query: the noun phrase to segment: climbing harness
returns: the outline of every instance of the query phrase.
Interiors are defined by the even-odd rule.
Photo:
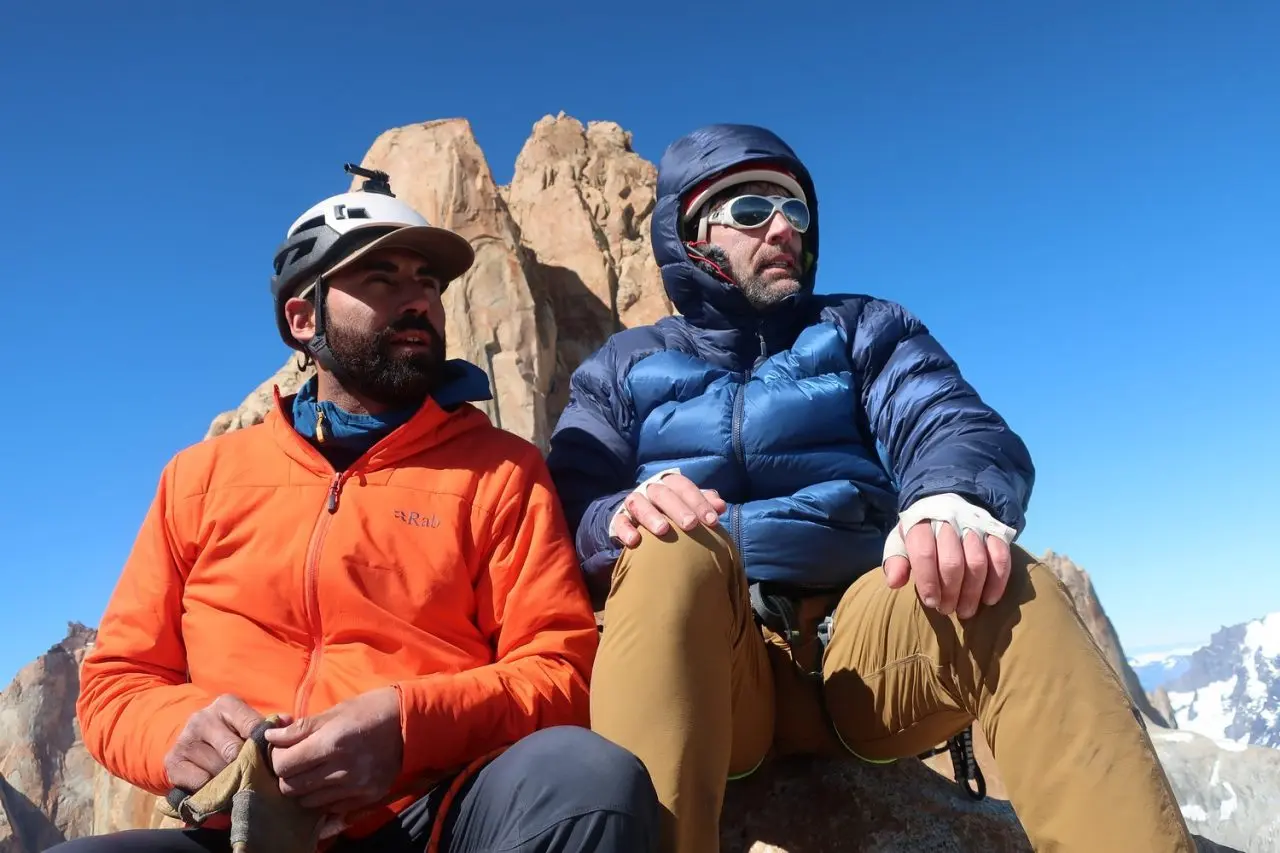
[[[986,782],[974,755],[972,725],[947,741],[946,745],[929,750],[917,757],[925,759],[949,750],[952,761],[955,782],[962,788],[971,799],[980,801],[986,797]]]
[[[799,649],[805,641],[804,630],[799,618],[798,596],[758,582],[750,585],[749,590],[752,609],[758,621],[780,636],[791,649]],[[972,799],[978,801],[985,799],[987,789],[985,778],[975,758],[972,725],[948,740],[945,745],[930,750],[916,757],[923,760],[948,751],[952,760],[955,783]],[[816,625],[815,636],[819,649],[813,659],[814,666],[802,669],[806,677],[822,682],[822,662],[831,638],[833,616],[829,612]],[[825,691],[818,690],[820,701],[827,724],[840,742],[844,742],[835,725],[825,698]]]

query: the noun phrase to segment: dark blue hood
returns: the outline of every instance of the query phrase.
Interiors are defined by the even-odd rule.
[[[677,310],[694,325],[710,329],[737,329],[767,326],[792,326],[799,311],[813,291],[818,259],[818,198],[809,172],[791,148],[774,133],[762,127],[739,124],[713,124],[698,129],[672,143],[664,153],[658,167],[658,198],[651,224],[652,245],[667,292]],[[805,250],[813,257],[801,280],[801,291],[763,316],[750,305],[739,289],[705,272],[692,262],[679,235],[679,217],[684,196],[699,183],[729,167],[749,162],[775,163],[795,175],[806,193],[813,223],[804,238]]]

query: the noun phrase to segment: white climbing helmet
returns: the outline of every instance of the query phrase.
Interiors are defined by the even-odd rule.
[[[384,248],[403,248],[417,252],[427,259],[433,274],[440,279],[442,289],[469,269],[474,261],[474,251],[466,239],[452,231],[430,225],[426,218],[391,193],[388,176],[384,173],[346,164],[346,171],[366,177],[361,189],[332,196],[308,208],[287,228],[285,241],[276,250],[271,285],[277,323],[284,343],[296,349],[301,348],[290,332],[284,313],[284,303],[317,278],[330,275],[371,251]]]

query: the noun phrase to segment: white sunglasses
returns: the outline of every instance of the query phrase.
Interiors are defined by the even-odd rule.
[[[806,203],[800,199],[782,196],[766,196],[754,194],[748,194],[733,198],[715,210],[707,219],[708,224],[720,224],[740,229],[754,229],[770,221],[775,212],[781,211],[788,224],[798,233],[805,234],[810,224],[810,214]]]

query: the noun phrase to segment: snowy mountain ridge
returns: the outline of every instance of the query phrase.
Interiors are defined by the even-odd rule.
[[[1249,622],[1223,628],[1214,633],[1209,643],[1186,657],[1170,654],[1143,661],[1149,678],[1162,668],[1173,678],[1162,683],[1168,696],[1178,728],[1204,735],[1220,742],[1280,748],[1280,611]]]
[[[1202,642],[1194,644],[1181,644],[1152,649],[1128,656],[1126,660],[1137,676],[1142,687],[1149,693],[1183,675],[1189,667],[1191,655],[1207,643]]]

